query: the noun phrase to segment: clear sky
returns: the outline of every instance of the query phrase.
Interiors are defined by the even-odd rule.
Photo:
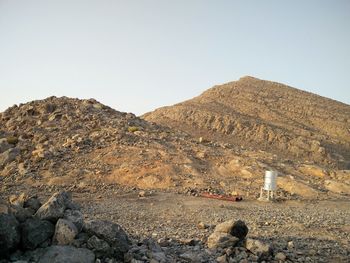
[[[54,95],[84,98],[94,98],[118,110],[141,114],[161,106],[169,105],[194,97],[214,85],[231,81],[247,75],[280,82],[350,104],[350,0],[296,0],[292,1],[270,0],[242,1],[226,0],[123,0],[0,0],[0,111],[17,104]]]

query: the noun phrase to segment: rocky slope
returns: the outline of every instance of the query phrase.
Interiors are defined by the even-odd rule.
[[[187,132],[197,137],[203,137],[213,141],[229,143],[246,147],[256,151],[263,150],[294,161],[309,162],[327,167],[340,168],[350,168],[350,106],[333,100],[322,97],[281,84],[250,77],[244,77],[236,81],[213,87],[197,97],[173,106],[160,108],[143,116],[146,120]]]
[[[287,143],[287,148],[258,146],[254,133],[249,133],[251,140],[246,142],[238,136],[236,141],[218,129],[210,132],[200,128],[197,134],[191,125],[185,125],[186,117],[177,128],[188,127],[181,131],[141,119],[130,113],[118,112],[92,99],[86,100],[50,97],[44,100],[34,101],[9,108],[0,115],[0,262],[93,262],[97,263],[130,262],[264,262],[347,262],[349,257],[349,219],[350,171],[338,169],[346,166],[348,138],[343,134],[346,124],[337,123],[338,113],[332,115],[339,127],[316,128],[311,140],[304,133],[305,143],[315,144],[318,154],[305,147],[300,154],[295,154],[292,142]],[[277,202],[259,202],[255,200],[263,183],[263,176],[266,169],[273,169],[279,171]],[[236,193],[243,195],[243,202],[230,202],[199,197],[201,192]],[[293,134],[305,131],[301,127],[285,129],[285,134]],[[282,118],[275,121],[274,128],[285,125]],[[220,126],[224,123],[220,119],[213,122]],[[348,106],[340,104],[344,112],[348,111]],[[264,120],[263,124],[272,129],[268,121]],[[78,204],[71,201],[71,195],[70,190]],[[330,138],[333,144],[324,143]],[[221,109],[214,101],[215,109]]]
[[[214,180],[208,175],[215,168],[216,164],[233,157],[234,153],[228,153],[222,145],[204,145],[193,141],[191,137],[181,132],[174,132],[168,128],[153,124],[141,119],[130,113],[122,113],[105,106],[94,100],[85,100],[51,97],[44,100],[35,101],[12,107],[0,114],[0,169],[3,192],[12,184],[43,188],[68,187],[72,190],[99,190],[115,183],[127,186],[145,188],[166,188],[207,187]]]
[[[224,140],[210,141],[199,139],[182,132],[143,120],[130,113],[122,113],[108,107],[92,99],[86,100],[50,97],[44,100],[35,101],[11,107],[0,115],[0,175],[1,195],[7,196],[16,191],[33,192],[43,191],[70,190],[76,192],[89,192],[99,194],[104,191],[115,191],[120,185],[127,188],[160,189],[197,195],[204,191],[236,193],[249,197],[256,198],[263,183],[264,170],[274,169],[280,172],[278,183],[280,187],[278,194],[280,198],[325,198],[329,196],[350,195],[350,172],[346,170],[337,170],[325,165],[317,165],[299,161],[294,157],[283,158],[272,151],[244,148],[238,142],[228,143]],[[333,159],[326,154],[322,156],[331,163]],[[321,144],[320,149],[326,149]]]

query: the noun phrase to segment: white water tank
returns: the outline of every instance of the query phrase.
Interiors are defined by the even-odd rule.
[[[273,191],[277,190],[276,189],[277,176],[277,172],[275,171],[266,171],[265,174],[264,186],[264,190]]]

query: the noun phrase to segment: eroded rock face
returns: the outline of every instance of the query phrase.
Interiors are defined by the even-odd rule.
[[[90,220],[85,222],[84,227],[84,231],[91,235],[95,235],[95,236],[104,240],[113,248],[113,254],[119,258],[123,258],[124,255],[128,250],[131,244],[130,240],[124,230],[117,224],[108,221],[96,220]]]
[[[37,218],[29,218],[23,223],[21,227],[22,243],[23,248],[28,249],[34,249],[46,241],[51,238],[54,233],[54,225],[50,222],[46,220],[41,220]]]
[[[46,251],[41,258],[40,257],[39,263],[64,263],[62,262],[69,263],[94,263],[95,261],[95,256],[93,252],[87,249],[83,248],[77,248],[69,246],[50,246]]]
[[[10,214],[6,214],[2,213],[1,215],[0,213],[0,258],[4,257],[10,253],[11,251],[15,250],[20,241],[20,232],[19,223],[14,216]]]

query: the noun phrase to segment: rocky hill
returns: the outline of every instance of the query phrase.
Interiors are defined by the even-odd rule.
[[[283,198],[301,197],[306,198],[317,198],[321,196],[350,194],[350,171],[331,168],[341,162],[340,156],[347,156],[337,148],[347,149],[348,142],[340,125],[333,128],[339,130],[339,135],[332,137],[332,145],[326,140],[330,135],[315,133],[311,140],[307,135],[296,137],[304,140],[305,145],[314,145],[316,153],[310,150],[309,155],[315,157],[314,164],[302,160],[306,154],[306,149],[294,145],[294,134],[308,130],[285,128],[283,138],[291,138],[283,152],[278,146],[284,147],[282,143],[272,147],[279,137],[274,138],[271,143],[271,149],[252,147],[259,142],[260,137],[254,137],[255,133],[242,126],[246,134],[251,134],[251,139],[244,141],[241,131],[236,139],[222,132],[226,122],[221,121],[232,117],[221,110],[222,116],[217,112],[210,123],[215,127],[223,127],[206,132],[204,128],[198,128],[203,122],[193,123],[202,119],[197,116],[213,114],[215,108],[218,112],[224,106],[220,106],[213,100],[204,107],[206,111],[201,110],[200,103],[188,102],[176,107],[185,109],[188,103],[193,105],[191,114],[185,113],[175,110],[176,114],[183,122],[177,121],[177,128],[190,127],[188,120],[200,131],[201,138],[175,129],[149,122],[130,113],[119,112],[92,99],[86,100],[50,97],[44,100],[34,101],[9,108],[0,115],[0,175],[1,195],[9,195],[15,192],[51,192],[64,189],[76,192],[89,192],[100,196],[105,193],[118,191],[118,187],[133,189],[160,189],[197,195],[205,191],[225,193],[237,193],[249,197],[256,198],[263,183],[264,170],[273,169],[279,172],[279,196]],[[286,157],[274,154],[279,151],[285,155],[294,149],[303,149],[297,157],[292,155]],[[273,130],[271,122],[261,121],[263,127],[277,134],[280,128]],[[207,95],[194,99],[200,101],[205,101],[214,96]],[[209,111],[208,105],[213,105],[213,111]],[[275,121],[275,127],[283,125]],[[190,133],[194,129],[183,129]],[[159,117],[160,122],[164,122],[164,118]],[[335,161],[336,153],[340,157]],[[171,107],[164,112],[171,112]],[[153,115],[146,115],[148,120]],[[154,115],[163,111],[159,109]],[[216,92],[215,89],[206,93]],[[251,147],[241,147],[246,144]],[[234,128],[231,134],[235,135]],[[283,123],[283,118],[278,121]]]
[[[234,102],[247,111],[236,115],[245,119],[243,130],[251,136],[242,137],[244,132],[235,132],[235,121],[230,133],[223,132],[231,107],[227,95],[222,98],[225,103],[219,104],[211,94],[220,91],[218,87],[193,100],[179,105],[194,104],[197,108],[189,114],[170,125],[170,117],[158,117],[166,126],[147,121],[132,114],[119,112],[92,99],[84,100],[54,97],[13,106],[0,114],[0,262],[69,262],[98,262],[102,263],[137,262],[349,262],[349,224],[350,170],[338,169],[346,166],[348,141],[346,136],[348,106],[331,101],[325,107],[336,107],[335,113],[321,110],[313,112],[330,115],[336,126],[308,121],[293,128],[293,118],[278,117],[283,113],[256,118],[251,109],[253,102]],[[266,169],[278,170],[278,188],[276,202],[256,202],[263,182],[263,176]],[[254,137],[255,131],[247,128],[254,121],[275,135],[282,130],[288,139],[285,149],[273,135],[270,144],[264,145],[262,137]],[[235,194],[243,196],[243,202],[231,202],[204,197],[202,193]],[[207,124],[211,129],[200,126],[200,114],[214,114]],[[295,133],[304,140],[305,145],[313,145],[315,153],[307,147],[295,146],[299,140],[293,140]],[[309,126],[313,128],[312,136],[308,136]],[[246,78],[238,82],[254,81]],[[339,118],[344,118],[342,125]]]
[[[168,128],[153,124],[141,119],[130,113],[122,113],[112,109],[92,99],[86,100],[50,97],[44,100],[34,101],[9,108],[0,115],[0,169],[3,192],[11,184],[26,185],[30,188],[35,187],[51,188],[64,187],[75,191],[89,189],[101,190],[111,184],[119,184],[132,187],[146,188],[166,188],[207,187],[213,180],[209,175],[215,164],[232,157],[221,145],[202,145],[192,140],[191,137],[181,132],[174,132]]]
[[[187,101],[168,107],[164,107],[143,115],[144,119],[189,133],[197,137],[202,137],[212,141],[229,143],[258,151],[263,150],[277,155],[282,158],[303,162],[313,163],[327,167],[340,168],[350,168],[350,106],[342,103],[284,85],[279,83],[262,80],[248,76],[227,84],[215,86],[199,96]]]

